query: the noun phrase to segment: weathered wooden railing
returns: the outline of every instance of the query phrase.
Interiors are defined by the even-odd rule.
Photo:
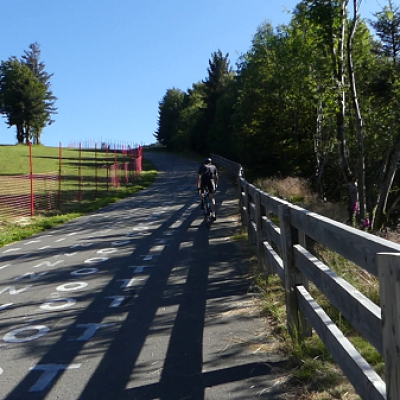
[[[261,264],[267,274],[277,273],[285,286],[286,299],[287,327],[293,337],[302,338],[310,334],[313,328],[363,400],[400,400],[400,245],[345,225],[301,208],[260,190],[245,180],[242,167],[238,164],[213,154],[213,162],[233,174],[237,177],[242,221],[247,228],[249,239],[253,244]],[[335,273],[327,266],[308,251],[312,241],[317,242],[334,252],[339,254],[379,278],[381,308]],[[310,294],[308,290],[308,282],[312,282],[316,287],[365,339],[384,357],[386,384],[349,341]],[[279,227],[273,222],[279,220]]]

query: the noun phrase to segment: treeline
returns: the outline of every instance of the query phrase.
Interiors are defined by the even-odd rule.
[[[0,113],[6,118],[6,122],[9,127],[15,126],[16,130],[16,138],[18,143],[24,143],[33,142],[39,144],[41,135],[44,127],[54,122],[52,115],[56,114],[55,102],[57,99],[52,93],[50,81],[52,74],[46,73],[44,63],[40,61],[40,47],[38,43],[33,43],[20,59],[15,56],[11,57],[7,60],[1,61],[0,68]]]
[[[357,0],[304,0],[295,7],[290,23],[276,28],[267,23],[260,26],[254,36],[249,50],[241,56],[234,72],[230,66],[229,57],[220,51],[213,53],[209,62],[208,75],[185,92],[177,88],[168,89],[159,106],[159,123],[155,138],[172,151],[190,150],[206,154],[213,152],[243,164],[246,169],[263,176],[300,176],[309,179],[321,198],[332,200],[343,199],[356,181],[361,221],[371,221],[373,230],[378,230],[391,219],[397,219],[397,205],[400,200],[400,177],[396,174],[400,158],[400,71],[399,62],[400,40],[400,10],[391,2],[367,21],[360,17]]]

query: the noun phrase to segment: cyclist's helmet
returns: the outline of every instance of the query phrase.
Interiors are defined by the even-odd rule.
[[[211,158],[205,158],[204,160],[204,164],[211,164],[212,161]]]

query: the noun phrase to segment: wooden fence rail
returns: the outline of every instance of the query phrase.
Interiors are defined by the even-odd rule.
[[[365,400],[400,400],[400,245],[348,226],[294,205],[260,190],[245,180],[242,167],[238,164],[217,155],[212,155],[214,163],[234,175],[237,180],[242,222],[247,229],[249,239],[253,244],[261,265],[267,274],[275,273],[279,275],[285,289],[287,322],[287,329],[292,336],[301,339],[311,334],[311,327],[317,333],[358,394]],[[361,268],[379,278],[381,308],[309,252],[311,242],[316,242],[354,263]],[[349,322],[383,357],[385,362],[385,383],[360,354],[309,293],[308,286],[310,281]]]

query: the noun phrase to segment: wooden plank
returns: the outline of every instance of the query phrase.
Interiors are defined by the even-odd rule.
[[[242,222],[243,226],[246,226],[247,228],[248,223],[249,223],[247,210],[245,206],[243,206],[242,209]]]
[[[382,253],[377,255],[380,287],[380,294],[382,313],[383,347],[383,353],[385,361],[385,374],[387,386],[388,400],[395,400],[400,399],[400,305],[400,254],[392,254]]]
[[[294,245],[294,252],[295,264],[307,277],[325,295],[335,308],[339,310],[343,315],[359,333],[375,347],[381,355],[383,354],[381,320],[381,309],[369,299],[342,278],[335,273],[327,266],[299,245]]]
[[[249,202],[249,208],[250,220],[254,221],[256,216],[256,208],[255,203],[251,202]]]
[[[247,181],[243,178],[239,178],[239,181],[242,193],[243,192],[245,192],[245,190],[244,190],[247,185],[248,185]]]
[[[379,376],[359,353],[328,316],[303,286],[298,286],[296,289],[300,308],[311,324],[337,363],[344,372],[350,382],[363,400],[382,400],[386,399],[386,385]]]
[[[270,220],[266,217],[263,217],[262,226],[263,231],[266,232],[268,240],[271,244],[274,243],[281,251],[281,245],[280,228],[277,226]]]
[[[265,250],[265,254],[267,261],[272,268],[274,272],[276,272],[280,278],[283,283],[285,280],[285,275],[283,261],[267,241],[263,243]]]
[[[262,205],[271,213],[277,216],[279,215],[279,207],[282,205],[290,205],[292,204],[288,202],[283,200],[276,197],[271,196],[263,191],[262,195],[261,200]]]
[[[370,272],[377,277],[376,253],[400,253],[400,245],[356,229],[341,223],[308,211],[292,205],[290,207],[292,224],[314,240],[318,242]]]
[[[257,229],[256,225],[254,221],[250,221],[249,227],[249,231],[248,233],[249,239],[252,245],[256,245]]]
[[[253,199],[258,189],[254,186],[255,185],[250,184],[248,186],[248,192],[251,198]]]

